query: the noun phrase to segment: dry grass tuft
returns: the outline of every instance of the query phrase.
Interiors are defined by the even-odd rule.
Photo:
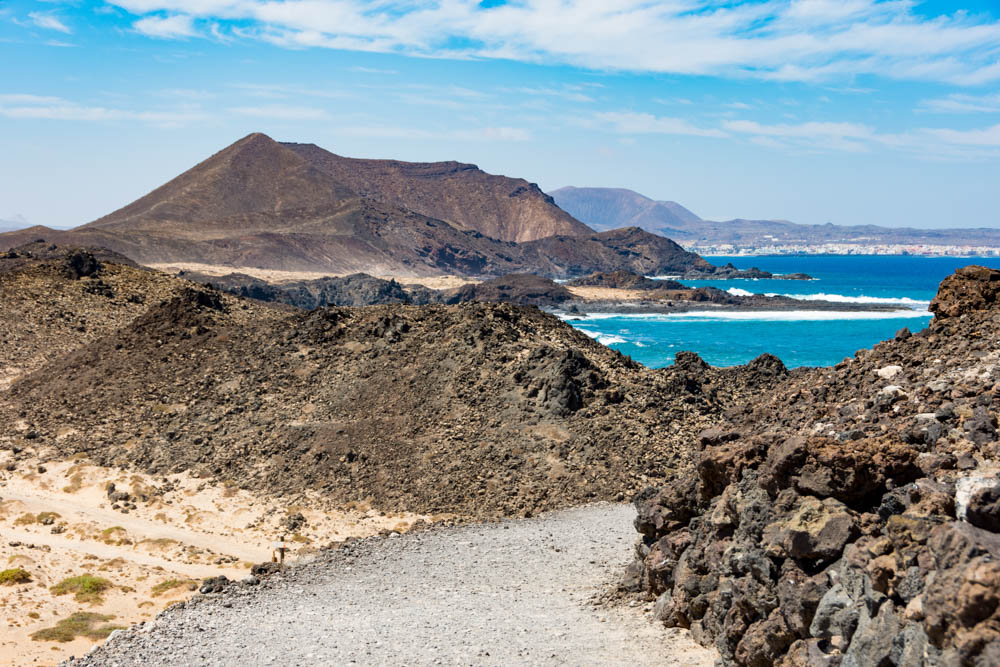
[[[95,604],[103,602],[105,592],[112,587],[112,583],[106,579],[89,574],[67,578],[57,584],[50,589],[55,596],[73,593],[77,602]]]
[[[121,626],[107,625],[96,626],[100,623],[105,623],[113,618],[112,616],[88,612],[76,612],[70,616],[57,622],[55,626],[37,631],[31,635],[32,640],[39,641],[71,642],[79,636],[95,640],[104,639],[113,631],[121,628]]]

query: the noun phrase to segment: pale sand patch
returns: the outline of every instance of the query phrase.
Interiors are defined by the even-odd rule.
[[[6,627],[0,639],[0,665],[49,665],[86,652],[96,641],[81,638],[65,643],[31,640],[29,635],[81,610],[114,616],[109,623],[126,626],[152,618],[166,606],[193,595],[188,585],[221,574],[237,580],[247,575],[251,564],[271,559],[272,543],[283,534],[291,549],[285,560],[292,562],[308,560],[316,548],[351,537],[366,537],[386,529],[404,531],[417,521],[433,518],[409,514],[383,514],[361,505],[349,509],[331,507],[314,497],[297,500],[295,505],[184,475],[154,477],[94,466],[78,461],[47,462],[39,473],[36,461],[17,461],[17,471],[0,473],[0,570],[21,566],[32,575],[31,583],[0,587],[0,622]],[[72,595],[55,596],[48,588],[66,578],[87,573],[103,577],[114,584],[102,603],[93,606],[76,602]],[[108,483],[137,497],[136,507],[126,514],[112,508],[106,491]],[[300,512],[307,522],[292,535],[282,524],[287,515]],[[50,526],[28,521],[42,512],[55,512],[58,516]],[[170,581],[184,584],[154,595],[157,585]],[[52,533],[54,526],[63,526],[64,532]]]
[[[573,295],[585,301],[630,301],[649,300],[649,291],[601,287],[580,286],[566,287]]]
[[[191,271],[216,276],[221,276],[233,273],[242,273],[269,282],[279,284],[283,282],[306,280],[313,280],[326,277],[342,277],[353,274],[348,273],[289,271],[262,269],[254,267],[217,265],[211,264],[171,262],[148,264],[148,267],[173,275],[183,271]],[[434,289],[448,289],[479,281],[456,275],[422,276],[410,274],[388,274],[380,273],[374,277],[387,280],[394,279],[402,285],[421,285]]]
[[[421,285],[432,289],[445,290],[460,287],[467,284],[477,284],[482,281],[462,276],[452,275],[421,277],[393,276],[387,275],[380,275],[375,277],[387,280],[394,279],[402,285]]]

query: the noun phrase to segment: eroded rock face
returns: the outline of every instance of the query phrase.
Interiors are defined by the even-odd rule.
[[[723,663],[731,665],[837,666],[990,665],[1000,660],[1000,476],[997,413],[1000,406],[1000,272],[970,266],[945,281],[936,300],[938,317],[926,331],[898,337],[835,367],[789,378],[770,396],[742,411],[734,411],[699,437],[695,475],[681,476],[636,498],[640,539],[631,575],[654,604],[656,616],[669,626],[688,627],[696,639],[719,650]]]
[[[928,309],[938,318],[955,317],[968,312],[990,308],[995,304],[1000,293],[1000,271],[980,266],[967,266],[959,269],[941,283],[938,293]]]

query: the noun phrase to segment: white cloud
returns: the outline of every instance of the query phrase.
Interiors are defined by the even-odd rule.
[[[160,126],[178,126],[207,119],[208,115],[199,110],[154,110],[136,111],[81,104],[57,97],[22,94],[0,94],[0,116],[17,119],[106,122],[111,121],[140,121]]]
[[[903,151],[926,159],[975,159],[1000,157],[1000,125],[982,128],[960,130],[949,128],[919,128],[901,133],[882,133],[866,125],[842,122],[809,122],[797,124],[777,124],[767,125],[747,120],[725,121],[722,127],[735,135],[746,135],[754,143],[771,148],[800,151],[831,150],[849,152],[865,152],[877,147]]]
[[[917,107],[917,111],[923,111],[941,113],[1000,113],[1000,93],[976,96],[964,94],[953,94],[943,98],[923,100]]]
[[[318,47],[452,58],[479,57],[562,63],[590,68],[706,75],[755,76],[783,80],[811,81],[875,74],[896,78],[946,81],[964,86],[1000,80],[1000,64],[997,60],[1000,22],[988,16],[961,11],[931,18],[916,13],[913,0],[769,0],[739,4],[705,0],[619,0],[613,3],[590,0],[522,0],[484,9],[478,0],[410,0],[370,2],[347,0],[111,0],[114,4],[140,16],[162,11],[226,23],[234,36],[264,40],[288,48]]]
[[[241,91],[250,96],[265,99],[283,99],[301,96],[332,99],[343,99],[355,97],[353,93],[338,89],[320,86],[309,86],[281,84],[235,83],[230,86]]]
[[[420,128],[383,126],[357,126],[342,128],[338,133],[353,136],[415,140],[432,140],[436,141],[447,140],[499,142],[523,142],[532,140],[532,134],[527,130],[520,128],[504,126],[449,130],[429,130]]]
[[[398,71],[389,69],[383,69],[360,66],[355,66],[348,68],[348,71],[363,73],[385,75],[395,75],[399,73]]]
[[[36,12],[32,12],[27,15],[35,26],[45,29],[54,30],[67,34],[71,34],[72,30],[59,18],[53,14],[49,13]]]
[[[230,109],[231,112],[241,115],[282,120],[323,120],[329,118],[327,111],[319,108],[276,105],[267,105],[269,106],[239,107]]]
[[[175,39],[195,36],[192,16],[179,14],[165,17],[155,16],[149,16],[136,21],[132,27],[139,33],[152,37],[164,39]]]
[[[654,134],[683,135],[707,137],[725,137],[726,133],[718,129],[712,128],[700,128],[686,120],[674,117],[662,117],[647,113],[635,112],[603,112],[594,115],[598,121],[608,124],[614,131],[624,134]]]

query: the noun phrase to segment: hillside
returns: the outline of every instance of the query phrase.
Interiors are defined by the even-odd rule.
[[[414,163],[391,160],[372,160],[349,158],[333,154],[313,144],[281,144],[307,160],[309,164],[328,174],[360,195],[444,221],[460,229],[474,231],[502,241],[524,242],[552,236],[589,234],[593,231],[560,208],[534,184],[524,180],[488,174],[474,165],[456,162]]]
[[[0,394],[0,419],[19,426],[0,435],[0,445],[57,458],[85,452],[94,462],[157,474],[183,471],[288,497],[311,489],[338,503],[364,500],[382,509],[447,511],[477,516],[523,515],[588,500],[620,498],[640,490],[650,477],[689,465],[688,443],[730,401],[744,399],[775,379],[754,369],[714,371],[681,356],[672,369],[649,371],[536,308],[476,303],[453,306],[383,306],[280,311],[152,272],[131,272],[106,264],[100,275],[120,275],[112,296],[96,306],[113,309],[132,292],[147,290],[151,298],[92,335],[71,337],[53,354],[48,322],[60,313],[89,318],[94,307],[76,279],[51,277],[45,289],[51,298],[31,308],[10,309],[8,303],[25,303],[20,275],[35,269],[25,266],[4,279],[0,312],[7,328],[28,315],[36,325],[21,327],[17,346],[34,359],[33,368]],[[156,293],[149,289],[150,276],[163,284]]]

